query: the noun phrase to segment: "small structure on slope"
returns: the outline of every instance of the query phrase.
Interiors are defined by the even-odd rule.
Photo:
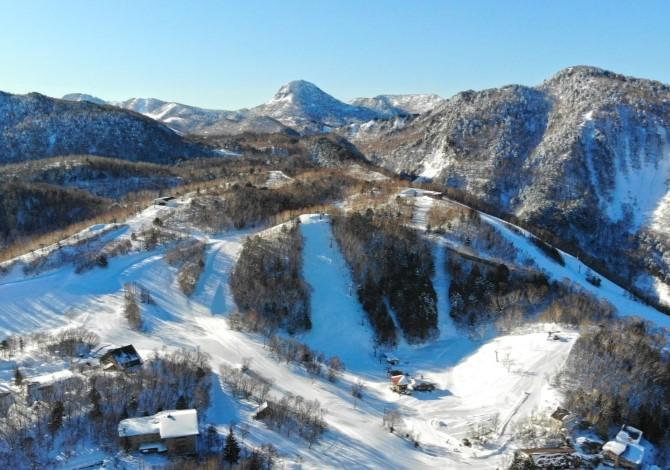
[[[409,394],[410,392],[409,385],[410,387],[410,381],[406,375],[395,375],[390,378],[391,385],[391,389],[395,392],[403,394]]]
[[[254,419],[258,420],[262,420],[266,418],[272,414],[272,409],[270,405],[267,401],[265,401],[259,406],[254,414]]]
[[[121,371],[125,371],[142,364],[142,360],[139,354],[136,350],[133,345],[127,345],[122,347],[109,349],[101,356],[100,361],[101,364],[104,369],[113,369]]]
[[[160,412],[152,416],[131,418],[120,421],[118,427],[118,434],[122,444],[127,451],[140,451],[144,453],[161,453],[166,452],[172,454],[195,454],[197,450],[197,436],[199,435],[197,410],[193,409],[185,410],[170,410]]]
[[[645,449],[641,443],[643,432],[640,430],[631,426],[623,425],[621,429],[616,435],[614,440],[609,441],[602,447],[602,455],[604,460],[613,464],[618,467],[633,469],[640,468],[644,459]]]
[[[67,385],[77,380],[80,380],[80,376],[76,375],[69,368],[52,373],[39,375],[24,379],[23,383],[26,387],[26,398],[29,404],[35,401],[61,401],[66,392]]]

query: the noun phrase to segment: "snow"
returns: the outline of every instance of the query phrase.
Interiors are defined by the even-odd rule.
[[[625,452],[627,445],[624,443],[617,441],[608,441],[603,447],[603,451],[607,451],[611,452],[616,455],[620,456],[621,455]]]
[[[236,157],[239,156],[243,155],[237,152],[231,151],[224,148],[221,148],[216,150],[217,152],[218,153],[224,156],[234,156]]]
[[[565,266],[562,266],[548,256],[530,240],[531,234],[525,230],[489,215],[480,213],[482,219],[493,226],[510,241],[514,244],[519,251],[519,259],[526,257],[533,260],[535,264],[551,278],[559,281],[564,280],[569,281],[581,289],[607,301],[623,316],[637,316],[663,328],[670,328],[670,316],[664,314],[657,310],[634,299],[622,288],[598,273],[594,272],[602,280],[601,287],[596,287],[587,281],[585,276],[591,269],[576,258],[564,252],[560,252],[565,262]]]
[[[197,410],[191,409],[193,410],[174,410],[166,412],[163,412],[160,420],[160,432],[161,438],[171,438],[194,435],[199,434],[198,427]]]
[[[268,188],[278,188],[290,183],[294,181],[293,179],[281,171],[268,171],[268,177],[265,184]]]
[[[614,175],[613,187],[603,190],[596,175],[596,166],[593,160],[591,148],[594,144],[596,132],[594,121],[585,118],[586,160],[592,185],[607,216],[614,222],[622,220],[628,210],[632,216],[632,229],[636,229],[646,223],[657,224],[660,216],[667,212],[666,207],[669,195],[670,161],[670,134],[658,124],[656,127],[657,136],[653,138],[642,133],[634,136],[642,141],[635,145],[630,141],[634,138],[622,131],[622,142],[615,142],[616,157],[612,168]]]
[[[217,373],[220,365],[234,366],[248,359],[252,371],[274,382],[273,395],[291,393],[321,402],[329,428],[322,440],[310,448],[304,443],[285,437],[252,418],[256,408],[250,403],[232,399],[217,376],[213,381],[210,406],[202,418],[224,433],[231,422],[250,424],[245,444],[254,447],[271,441],[280,450],[287,468],[414,468],[487,469],[500,467],[513,450],[514,426],[532,414],[551,413],[561,397],[548,380],[562,368],[577,335],[566,331],[564,341],[546,341],[546,330],[556,326],[548,325],[496,337],[490,331],[474,340],[456,329],[449,315],[448,290],[449,278],[444,269],[445,243],[441,236],[429,235],[436,254],[434,285],[437,294],[440,335],[436,341],[419,346],[402,343],[391,354],[400,360],[398,367],[412,380],[436,383],[436,391],[401,395],[392,392],[381,354],[374,355],[373,335],[356,295],[352,276],[335,240],[327,216],[302,215],[300,229],[304,237],[303,274],[311,289],[313,329],[298,338],[328,356],[340,356],[347,369],[336,383],[308,376],[301,367],[277,362],[264,346],[264,338],[230,329],[226,317],[236,309],[229,286],[230,273],[250,230],[204,235],[186,225],[175,229],[206,242],[205,267],[194,293],[186,298],[176,286],[176,269],[164,261],[165,248],[135,252],[109,259],[108,267],[76,275],[72,266],[63,265],[34,277],[16,272],[0,279],[0,331],[3,335],[82,325],[98,334],[102,344],[133,344],[141,355],[148,357],[153,350],[196,349],[211,356],[212,369]],[[558,279],[566,277],[601,297],[612,299],[619,309],[662,322],[670,318],[622,296],[621,290],[605,279],[599,289],[583,280],[583,265],[565,254],[567,266],[561,267],[543,255],[522,232],[497,219],[482,215],[482,219],[499,229],[524,255],[535,259],[539,267]],[[123,283],[138,282],[152,295],[156,305],[143,306],[144,332],[131,331],[123,317]],[[127,228],[111,235],[120,239],[145,228],[158,216],[165,220],[189,203],[188,197],[175,199],[174,207],[152,206],[126,222]],[[486,446],[463,447],[460,440],[469,435],[471,426],[491,420],[497,413],[498,425]],[[406,190],[402,197],[415,198],[414,227],[424,230],[433,198],[424,190]],[[402,418],[401,428],[414,433],[422,445],[418,448],[382,427],[384,411],[397,408]],[[150,419],[129,422],[129,432],[142,432],[159,425]],[[351,397],[351,385],[360,381],[365,387],[362,401]],[[171,435],[172,428],[168,422],[165,432]],[[186,429],[179,423],[177,433]],[[189,429],[197,431],[197,421]]]
[[[364,366],[368,367],[376,361],[370,356],[373,344],[373,333],[367,326],[362,326],[365,322],[366,315],[357,299],[356,288],[347,264],[339,251],[337,243],[332,235],[328,218],[317,215],[306,215],[301,217],[301,230],[305,240],[303,273],[306,281],[311,287],[312,330],[303,337],[303,341],[330,356],[339,356],[348,367],[358,370]]]
[[[75,375],[72,371],[68,369],[64,369],[56,372],[36,376],[26,379],[27,383],[42,386],[50,385],[54,383],[66,380],[74,377]]]
[[[127,437],[150,434],[159,434],[162,439],[181,437],[195,435],[199,434],[198,427],[197,410],[191,409],[189,410],[168,410],[160,412],[152,416],[125,419],[120,422],[118,427],[119,437]]]

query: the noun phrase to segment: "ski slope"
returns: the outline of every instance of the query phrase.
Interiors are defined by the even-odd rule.
[[[476,340],[458,331],[449,317],[448,274],[444,268],[445,242],[433,234],[436,271],[433,281],[437,293],[440,337],[427,345],[401,345],[392,353],[400,359],[399,368],[412,376],[436,382],[437,391],[400,396],[390,390],[385,368],[373,348],[373,337],[355,293],[351,274],[332,235],[328,217],[302,215],[300,228],[304,237],[303,274],[311,290],[313,329],[298,338],[317,350],[344,360],[347,370],[337,383],[308,376],[302,368],[278,362],[270,356],[261,336],[231,330],[226,317],[236,310],[228,279],[250,230],[204,235],[186,225],[174,227],[206,242],[205,269],[191,298],[183,295],[176,285],[176,269],[166,263],[164,248],[136,252],[110,259],[108,267],[77,274],[70,264],[33,276],[24,276],[18,267],[0,279],[0,332],[4,335],[81,325],[99,334],[103,344],[134,344],[144,357],[155,351],[194,347],[209,354],[215,373],[222,364],[235,366],[250,360],[252,370],[274,382],[273,394],[291,393],[318,400],[327,411],[328,432],[311,450],[306,443],[284,437],[252,419],[253,404],[233,399],[215,377],[212,390],[212,404],[205,419],[226,433],[229,423],[249,422],[250,431],[244,442],[252,447],[271,442],[280,450],[284,468],[418,468],[489,469],[504,465],[513,450],[515,426],[532,414],[544,413],[559,402],[560,396],[548,380],[560,370],[576,338],[575,332],[566,332],[562,341],[546,341],[546,330],[555,327],[539,325],[536,329],[495,337],[491,332]],[[562,268],[539,252],[522,233],[498,219],[481,215],[555,278],[567,277],[586,288],[590,286],[579,272],[579,262],[565,255],[567,265]],[[157,304],[143,307],[144,332],[131,331],[123,317],[123,283],[137,281],[149,291]],[[119,239],[150,224],[156,216],[167,217],[189,202],[187,197],[176,200],[173,207],[152,207],[126,222],[128,229],[112,234]],[[497,415],[497,426],[486,445],[468,448],[461,444],[473,425],[490,422]],[[424,229],[433,199],[418,191],[402,197],[417,197],[413,226]],[[619,297],[616,287],[604,279],[602,288],[590,287],[596,295],[615,301],[618,309],[640,306],[635,301]],[[381,425],[385,410],[398,409],[403,420],[393,435]],[[355,401],[350,393],[351,385],[359,381],[365,385],[364,399]],[[661,314],[641,307],[634,312],[649,319]],[[417,449],[402,433],[412,433],[421,444]]]

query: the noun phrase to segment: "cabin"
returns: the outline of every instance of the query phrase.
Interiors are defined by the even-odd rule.
[[[125,419],[119,422],[118,433],[122,446],[129,452],[139,451],[143,453],[166,453],[176,455],[187,455],[197,453],[197,439],[199,434],[197,410],[193,409],[185,410],[169,410],[160,412],[152,416]]]
[[[530,461],[535,468],[543,469],[566,468],[579,468],[578,458],[574,454],[575,450],[571,447],[558,447],[548,448],[534,448],[520,449],[517,454],[517,457],[523,460]]]
[[[644,459],[645,448],[641,443],[643,432],[638,429],[624,424],[613,440],[607,442],[602,448],[602,452],[603,460],[618,467],[629,469],[639,469]]]
[[[405,394],[409,394],[410,392],[409,385],[410,387],[410,381],[406,375],[395,375],[390,378],[391,386],[391,390],[392,390],[398,393]]]
[[[72,385],[77,381],[81,381],[81,378],[68,369],[64,369],[53,373],[39,375],[24,379],[23,383],[26,388],[26,398],[29,404],[35,401],[62,401],[66,393],[68,386]]]
[[[272,414],[272,408],[270,404],[266,401],[259,406],[253,416],[255,420],[262,420],[268,417]]]
[[[109,349],[100,357],[101,366],[106,370],[110,370],[127,371],[142,364],[142,359],[136,350],[133,345],[127,345],[122,347]]]

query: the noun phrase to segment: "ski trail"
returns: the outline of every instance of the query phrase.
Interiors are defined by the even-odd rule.
[[[345,363],[348,370],[368,370],[377,363],[371,354],[373,347],[373,335],[365,319],[365,312],[358,301],[354,282],[347,264],[339,250],[338,246],[332,235],[329,220],[318,215],[301,216],[301,229],[304,237],[303,258],[303,272],[305,280],[311,287],[311,304],[312,330],[304,336],[304,340],[329,356],[339,356]]]

